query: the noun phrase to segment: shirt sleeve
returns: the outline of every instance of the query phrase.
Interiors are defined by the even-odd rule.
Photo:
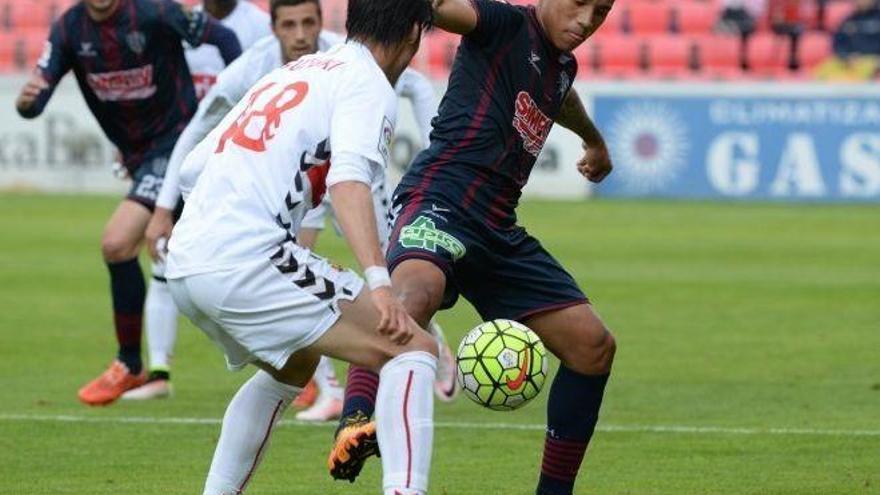
[[[377,168],[386,168],[389,158],[391,141],[393,136],[397,110],[396,96],[387,84],[367,75],[362,75],[349,81],[341,82],[331,118],[330,135],[332,159],[326,182],[328,187],[341,182],[350,181],[362,182],[371,185]]]
[[[217,47],[226,65],[230,64],[240,56],[242,52],[240,42],[234,32],[217,21],[213,19],[209,18],[205,30],[203,42]]]
[[[234,32],[225,27],[202,10],[194,9],[182,5],[173,0],[158,0],[161,21],[183,40],[193,47],[206,43],[216,46],[220,52],[225,63],[229,64],[241,54],[241,46]]]
[[[477,14],[477,24],[473,31],[464,37],[481,45],[492,46],[497,42],[506,41],[509,34],[518,30],[524,20],[522,11],[502,0],[470,0]]]
[[[431,122],[437,113],[437,100],[433,85],[424,75],[413,69],[407,68],[402,74],[395,89],[399,96],[410,99],[419,129],[423,147],[428,147],[430,142]]]
[[[32,118],[41,114],[58,84],[65,74],[71,69],[72,65],[65,44],[64,27],[60,19],[53,25],[48,39],[45,43],[43,52],[37,63],[35,70],[48,83],[48,88],[41,91],[31,108],[24,112],[20,112],[21,116],[27,118]]]
[[[202,141],[188,154],[185,156],[178,175],[179,185],[179,189],[182,197],[185,201],[194,187],[199,177],[207,164],[208,159],[211,154],[211,145],[206,141]]]

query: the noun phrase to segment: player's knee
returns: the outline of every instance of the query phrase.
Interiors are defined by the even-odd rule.
[[[423,352],[431,354],[436,358],[439,354],[439,350],[437,341],[429,332],[417,332],[410,343],[408,351],[417,352]]]
[[[412,338],[405,346],[384,346],[376,350],[376,352],[369,356],[365,356],[365,360],[361,364],[377,372],[388,362],[401,355],[412,352],[422,352],[430,354],[436,358],[439,353],[437,341],[427,332],[421,331],[415,331]]]
[[[129,260],[137,255],[137,245],[129,240],[122,236],[111,233],[105,233],[101,242],[101,249],[104,260],[110,262],[119,262]]]
[[[398,291],[398,295],[407,311],[420,325],[426,325],[439,307],[443,296],[442,289],[433,284],[404,284]]]
[[[605,326],[601,324],[595,327],[588,328],[578,333],[578,338],[574,339],[567,345],[567,349],[561,357],[566,366],[579,373],[592,375],[610,372],[617,347],[616,341],[613,335]]]

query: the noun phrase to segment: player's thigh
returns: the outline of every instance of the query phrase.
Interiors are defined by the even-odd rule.
[[[340,302],[341,317],[321,337],[308,348],[311,352],[339,359],[350,363],[377,371],[389,360],[405,352],[421,351],[437,354],[437,344],[430,335],[414,326],[412,339],[405,345],[394,344],[387,336],[379,334],[376,329],[379,322],[379,313],[370,300],[369,290],[365,288],[353,302]]]
[[[582,374],[601,374],[610,371],[616,347],[612,334],[589,303],[582,303],[536,314],[524,320],[524,324],[536,332],[549,350],[555,354],[569,368]]]
[[[102,252],[108,261],[123,261],[137,256],[140,244],[143,238],[144,232],[151,215],[150,211],[142,204],[126,199],[120,203],[105,226],[102,238]]]
[[[274,368],[270,365],[261,361],[256,361],[254,364],[271,375],[278,381],[293,386],[304,388],[312,378],[317,368],[321,355],[313,350],[305,349],[296,352],[289,357],[287,362],[280,370]]]
[[[459,295],[455,278],[457,265],[469,255],[468,248],[475,236],[464,211],[440,198],[434,197],[423,198],[404,193],[395,197],[394,208],[398,212],[390,237],[386,256],[394,285],[411,315],[422,325],[426,325],[436,310],[452,308]]]

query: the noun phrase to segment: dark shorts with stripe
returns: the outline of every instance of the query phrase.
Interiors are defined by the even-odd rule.
[[[132,185],[125,198],[141,204],[152,212],[155,208],[155,203],[162,186],[169,159],[168,155],[160,154],[146,159],[139,165],[129,172],[132,180]]]
[[[537,314],[589,302],[573,278],[541,244],[521,227],[503,231],[490,228],[447,201],[422,195],[414,200],[412,195],[404,192],[394,197],[394,210],[399,212],[390,238],[387,258],[391,272],[403,261],[410,259],[424,259],[438,266],[446,275],[446,291],[441,309],[448,309],[454,305],[460,294],[470,301],[484,320],[503,318],[521,321]]]

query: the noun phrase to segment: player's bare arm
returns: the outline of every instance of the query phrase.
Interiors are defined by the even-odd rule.
[[[36,102],[41,92],[49,88],[49,84],[45,80],[40,74],[35,72],[22,89],[16,101],[16,108],[18,112],[27,118],[32,118],[37,116],[28,113]]]
[[[434,12],[434,25],[439,28],[449,32],[463,35],[467,35],[476,28],[478,18],[477,13],[469,0],[433,0],[432,5]]]
[[[345,181],[330,186],[329,191],[341,229],[359,263],[364,270],[371,289],[370,296],[380,315],[380,321],[377,330],[397,344],[404,345],[412,339],[413,331],[417,326],[400,302],[393,295],[389,278],[386,284],[377,283],[371,280],[370,270],[380,271],[384,269],[387,275],[385,257],[380,247],[371,191],[369,184],[353,181]]]
[[[584,155],[577,165],[579,172],[590,181],[596,183],[600,182],[611,173],[613,167],[609,153],[603,137],[588,115],[576,90],[570,89],[557,117],[556,122],[577,134],[583,141]]]

